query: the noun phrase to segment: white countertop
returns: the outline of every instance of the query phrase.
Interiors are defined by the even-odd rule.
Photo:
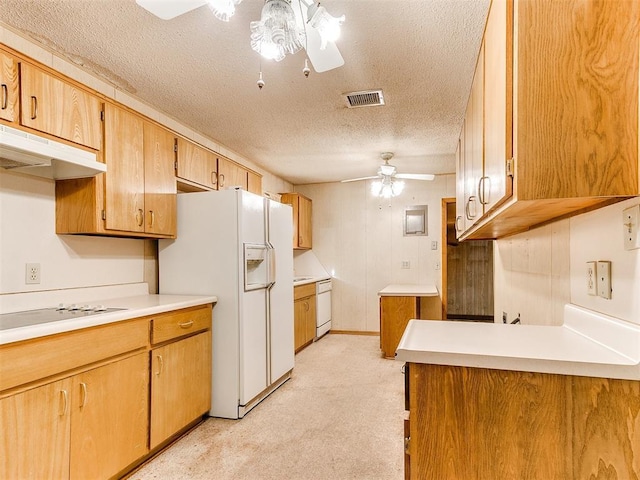
[[[294,279],[294,284],[293,282],[294,287],[307,284],[314,283],[321,281],[329,280],[332,278],[328,275],[323,275],[319,276],[295,276]]]
[[[565,324],[560,326],[510,325],[492,323],[410,320],[398,347],[396,359],[407,362],[474,367],[623,379],[640,380],[640,326],[594,313],[569,304],[565,309]]]
[[[417,297],[438,296],[439,293],[435,285],[431,284],[422,284],[418,285],[404,284],[392,284],[387,286],[378,292],[378,296],[413,296]]]
[[[126,309],[117,311],[75,318],[4,330],[0,331],[0,345],[59,333],[141,317],[204,304],[217,302],[217,297],[213,296],[170,295],[162,294],[158,295],[148,294],[128,297],[121,297],[109,299],[101,299],[97,301],[88,303],[99,303],[106,307],[121,308]]]

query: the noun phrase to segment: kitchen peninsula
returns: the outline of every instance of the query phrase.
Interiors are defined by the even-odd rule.
[[[380,299],[380,342],[382,353],[385,358],[394,358],[398,343],[410,319],[438,320],[442,318],[442,307],[439,292],[434,284],[390,284],[378,292]]]
[[[467,322],[410,322],[398,347],[397,359],[407,362],[409,414],[406,427],[409,479],[430,479],[461,478],[471,479],[502,478],[534,479],[637,478],[640,472],[640,326],[595,313],[572,305],[566,305],[563,326],[508,325]]]

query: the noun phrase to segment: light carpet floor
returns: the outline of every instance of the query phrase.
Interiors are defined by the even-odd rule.
[[[321,480],[364,479],[399,480],[403,478],[403,435],[404,383],[400,362],[380,358],[379,337],[329,334],[297,355],[292,378],[268,397],[240,421],[209,418],[131,476],[135,480],[163,479],[260,480],[272,479]]]

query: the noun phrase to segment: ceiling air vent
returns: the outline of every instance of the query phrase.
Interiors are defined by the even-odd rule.
[[[382,90],[371,90],[367,91],[352,92],[344,95],[346,102],[348,108],[375,106],[380,106],[385,104]]]

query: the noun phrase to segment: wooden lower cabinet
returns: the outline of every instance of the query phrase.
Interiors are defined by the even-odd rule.
[[[145,352],[74,376],[71,403],[71,425],[70,478],[79,480],[90,479],[103,479],[111,477],[148,452],[148,393],[149,377],[148,356]]]
[[[294,288],[294,349],[296,353],[309,344],[312,343],[316,333],[316,286],[314,282],[310,284],[302,285]]]
[[[442,304],[439,296],[424,297],[406,296],[380,296],[380,347],[385,358],[394,358],[397,347],[409,321],[412,319],[441,320],[442,316]]]
[[[151,350],[151,408],[150,445],[152,449],[210,410],[211,400],[211,330]]]
[[[0,462],[0,479],[63,479],[69,477],[70,412],[71,390],[72,379],[68,378],[38,387],[0,400],[0,450],[4,458]]]
[[[409,466],[410,478],[423,480],[550,479],[627,479],[640,477],[640,382],[632,381],[462,367],[416,364],[412,362],[409,366],[410,415]]]

